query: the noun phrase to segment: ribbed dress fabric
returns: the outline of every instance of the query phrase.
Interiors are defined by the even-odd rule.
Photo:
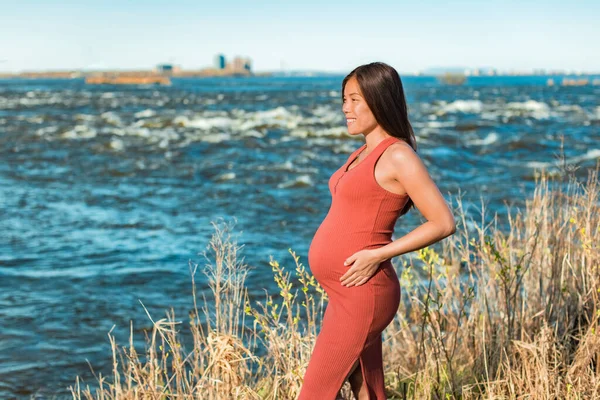
[[[373,276],[364,285],[344,287],[339,279],[350,267],[343,264],[348,257],[360,250],[381,247],[391,242],[395,224],[402,209],[408,200],[408,196],[392,193],[379,185],[374,176],[375,166],[381,155],[391,144],[401,140],[395,137],[388,137],[377,144],[375,148],[349,170],[350,165],[366,147],[366,144],[355,150],[341,168],[333,173],[328,182],[332,199],[329,211],[314,235],[308,253],[308,264],[313,275],[326,292],[329,298],[321,325],[304,377],[298,400],[334,400],[356,360],[359,359],[363,381],[367,386],[370,400],[386,399],[382,355],[382,332],[394,318],[400,302],[400,285],[390,259],[383,261]]]

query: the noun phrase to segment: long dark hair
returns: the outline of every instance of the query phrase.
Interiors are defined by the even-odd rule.
[[[412,147],[416,153],[417,145],[413,129],[408,117],[408,109],[400,76],[394,68],[382,62],[374,62],[359,66],[353,70],[342,80],[342,98],[347,81],[352,77],[356,77],[359,86],[366,102],[378,123],[388,134],[404,141]],[[413,205],[411,197],[399,214],[404,215]]]

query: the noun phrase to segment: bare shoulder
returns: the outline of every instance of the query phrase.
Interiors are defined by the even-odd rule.
[[[410,152],[415,153],[412,147],[407,143],[403,140],[402,140],[395,142],[390,145],[389,148],[390,153],[397,153]]]
[[[404,141],[399,141],[389,146],[388,153],[389,153],[388,158],[390,162],[395,169],[407,172],[412,170],[419,169],[423,166],[423,164],[419,156],[409,144]]]

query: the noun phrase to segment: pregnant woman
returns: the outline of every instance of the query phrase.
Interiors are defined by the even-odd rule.
[[[318,336],[306,371],[298,400],[335,400],[347,378],[357,399],[386,399],[382,355],[382,332],[394,318],[400,302],[400,288],[397,276],[391,262],[392,258],[430,245],[454,233],[455,223],[452,213],[416,151],[416,140],[410,123],[401,79],[396,70],[387,64],[377,62],[359,66],[344,78],[342,85],[343,107],[349,134],[364,136],[365,144],[355,150],[341,167],[333,173],[328,182],[332,200],[328,213],[313,237],[308,253],[308,262],[312,273],[328,295],[329,299]],[[397,220],[414,205],[428,221],[394,242],[391,238]]]

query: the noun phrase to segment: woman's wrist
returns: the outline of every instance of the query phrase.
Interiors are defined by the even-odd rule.
[[[390,258],[391,258],[387,253],[384,245],[383,247],[381,247],[374,249],[375,255],[380,263],[385,261]]]

